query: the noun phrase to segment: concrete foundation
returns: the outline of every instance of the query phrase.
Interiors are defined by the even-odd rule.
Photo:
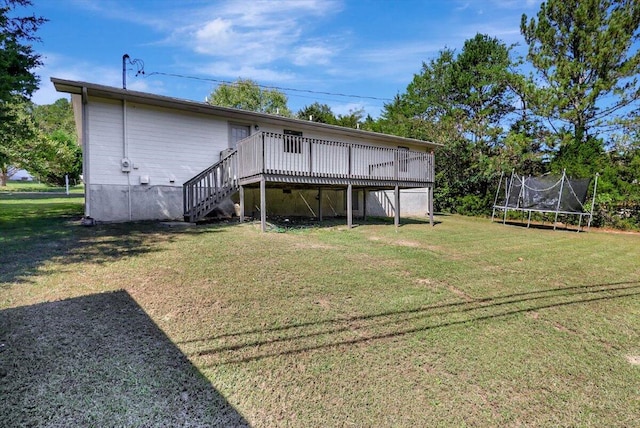
[[[87,193],[90,210],[87,214],[97,222],[119,222],[149,220],[183,220],[182,187],[172,186],[152,186],[90,185]],[[346,190],[324,189],[321,193],[316,189],[305,190],[295,189],[272,189],[266,188],[267,216],[298,216],[319,217],[319,198],[321,194],[322,217],[346,216]],[[364,204],[364,190],[354,190],[352,203],[354,216],[362,216],[365,205],[368,216],[391,217],[395,215],[393,190],[367,192],[367,200]],[[428,214],[428,199],[426,189],[404,189],[400,193],[401,216],[422,216]],[[245,189],[245,215],[256,218],[260,216],[260,189]],[[239,196],[236,194],[221,203],[212,214],[215,217],[230,217],[239,215]]]
[[[98,222],[118,222],[148,220],[169,220],[182,219],[183,215],[182,198],[182,188],[173,186],[150,186],[90,185],[87,193],[89,209],[88,215]]]

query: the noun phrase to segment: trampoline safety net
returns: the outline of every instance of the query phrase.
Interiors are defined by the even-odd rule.
[[[564,172],[561,176],[548,174],[538,177],[527,177],[512,173],[510,177],[501,178],[494,204],[493,217],[497,209],[504,211],[504,219],[506,219],[506,212],[512,210],[529,212],[529,223],[531,212],[550,213],[556,213],[555,224],[558,214],[571,214],[580,216],[580,224],[583,216],[588,216],[590,225],[593,206],[587,207],[587,201],[589,186],[591,179],[569,179]],[[594,197],[596,192],[597,175],[594,184]]]

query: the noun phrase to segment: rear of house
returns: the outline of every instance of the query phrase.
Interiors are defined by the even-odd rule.
[[[52,78],[57,91],[71,93],[79,136],[83,149],[83,174],[86,192],[85,215],[99,222],[111,222],[183,218],[194,222],[213,212],[258,216],[275,215],[320,217],[362,215],[399,216],[399,206],[403,215],[424,215],[433,211],[433,143],[229,108],[88,83]]]

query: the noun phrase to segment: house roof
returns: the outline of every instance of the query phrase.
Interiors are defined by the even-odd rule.
[[[355,129],[285,117],[277,115],[261,113],[238,109],[211,105],[206,103],[165,96],[79,81],[66,80],[52,77],[51,79],[57,91],[73,94],[82,94],[84,88],[88,95],[119,100],[126,100],[145,104],[225,117],[237,120],[283,125],[300,129],[312,129],[320,132],[324,131],[334,134],[340,134],[360,138],[364,138],[371,141],[380,141],[390,143],[419,145],[434,149],[442,145],[441,144],[415,139]]]

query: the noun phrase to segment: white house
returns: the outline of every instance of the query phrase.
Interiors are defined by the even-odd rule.
[[[354,215],[389,215],[399,220],[400,215],[433,215],[434,143],[272,115],[215,106],[202,103],[83,82],[51,78],[57,90],[71,94],[78,134],[83,150],[83,176],[85,184],[85,215],[99,222],[111,222],[181,218],[196,222],[217,209],[228,207],[232,201],[239,205],[241,221],[248,214],[261,217],[263,228],[267,215],[346,216],[350,226]]]
[[[9,180],[14,181],[33,181],[34,177],[27,171],[23,169],[17,169],[11,173],[9,177]]]

